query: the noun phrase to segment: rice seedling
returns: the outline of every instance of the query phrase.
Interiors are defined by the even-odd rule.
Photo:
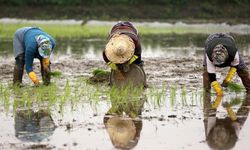
[[[58,78],[62,76],[62,72],[60,71],[52,71],[51,70],[50,75],[56,78]]]
[[[187,97],[186,99],[187,94],[186,87],[184,86],[182,86],[181,91],[181,96],[182,106],[187,105]]]
[[[133,112],[138,112],[142,106],[143,96],[143,91],[144,91],[143,87],[135,87],[128,85],[130,86],[118,87],[114,87],[116,86],[111,87],[109,92],[111,105],[112,105],[112,109],[110,109],[109,113],[115,113],[122,114],[123,112],[128,113],[132,111]]]
[[[235,91],[233,92],[240,93],[243,89],[244,88],[240,85],[236,83],[234,83],[230,82],[232,83],[228,83],[228,89],[231,91]]]
[[[110,72],[111,71],[107,71],[100,69],[96,69],[94,70],[93,70],[92,74],[93,76],[88,79],[88,82],[93,84],[100,83],[100,82],[107,83],[109,82]]]
[[[231,98],[229,102],[225,102],[221,105],[223,105],[223,107],[234,106],[241,104],[243,100],[241,98],[237,97],[233,98]]]
[[[63,106],[68,99],[70,99],[71,92],[71,88],[69,84],[69,82],[67,79],[66,84],[63,90],[63,93],[60,98],[59,103],[59,109],[62,113],[63,111]]]
[[[176,96],[177,92],[176,94],[177,88],[177,86],[175,85],[171,87],[170,90],[170,103],[172,107],[175,105],[176,100]]]

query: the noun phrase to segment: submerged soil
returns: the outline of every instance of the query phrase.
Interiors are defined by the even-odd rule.
[[[18,110],[15,115],[7,111],[1,106],[0,109],[1,132],[0,137],[1,140],[0,145],[0,149],[114,149],[115,145],[112,135],[113,131],[108,128],[110,122],[106,121],[106,114],[110,107],[107,102],[101,101],[94,109],[83,103],[77,104],[78,106],[73,108],[72,104],[65,107],[63,113],[59,110],[52,110],[51,116],[47,120],[53,118],[53,124],[44,124],[46,128],[38,133],[27,127],[27,131],[35,133],[26,136],[27,133],[19,131],[24,123],[21,118],[21,124],[17,118],[22,113],[22,109]],[[177,96],[177,105],[173,107],[168,106],[170,102],[162,103],[162,107],[156,108],[148,102],[144,104],[145,106],[143,110],[141,118],[134,120],[137,138],[134,142],[135,149],[209,149],[205,141],[205,136],[203,126],[203,119],[202,105],[200,104],[181,106],[180,97]],[[187,91],[198,90],[202,90],[202,74],[203,70],[202,61],[202,57],[198,56],[188,57],[172,57],[144,58],[144,67],[147,77],[147,81],[150,87],[155,87],[159,88],[162,84],[168,85],[185,86]],[[65,84],[69,80],[74,80],[79,77],[91,77],[94,69],[99,69],[110,70],[102,59],[89,59],[73,56],[55,55],[51,65],[52,71],[57,70],[63,72],[60,78],[60,82]],[[0,57],[0,79],[2,83],[11,83],[14,64],[14,58],[10,57]],[[242,131],[243,136],[237,147],[242,149],[250,135],[247,131]],[[35,115],[38,121],[38,112],[43,112],[43,106],[34,107],[34,111],[31,115]],[[25,86],[32,85],[31,81],[25,73],[23,82]],[[35,62],[34,69],[40,77],[39,68],[39,62]],[[244,56],[247,65],[250,65],[249,56]],[[227,71],[221,71],[221,75],[217,76],[220,80]],[[45,140],[39,141],[40,136],[49,137]],[[132,123],[129,118],[125,118],[128,122]],[[188,102],[192,99],[188,96]],[[15,130],[11,128],[15,124]],[[240,81],[237,76],[236,80]],[[97,83],[96,87],[100,87]],[[27,136],[31,138],[27,140]],[[149,97],[148,101],[151,101]]]

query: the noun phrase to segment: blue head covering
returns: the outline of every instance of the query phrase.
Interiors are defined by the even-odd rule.
[[[38,51],[40,55],[44,58],[48,58],[50,55],[52,51],[52,45],[49,38],[43,35],[40,35],[36,37],[36,40],[38,44]]]

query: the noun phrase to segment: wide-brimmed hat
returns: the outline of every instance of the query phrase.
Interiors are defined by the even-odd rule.
[[[134,54],[135,49],[135,45],[132,39],[128,36],[124,34],[115,34],[109,41],[106,46],[105,50],[105,54],[109,61],[116,64],[121,64],[131,59],[131,58]]]
[[[38,44],[38,51],[40,55],[44,58],[48,58],[50,55],[52,51],[52,46],[49,38],[43,35],[40,35],[36,37],[36,40]]]
[[[116,146],[114,147],[125,147],[129,145],[129,143],[133,141],[135,137],[136,133],[136,128],[134,123],[132,119],[130,118],[121,118],[117,116],[110,118],[107,122],[106,127],[113,144]]]
[[[214,64],[216,65],[220,65],[224,63],[225,63],[229,56],[228,57],[228,52],[226,48],[227,47],[225,47],[221,44],[219,44],[215,46],[212,53],[212,59]]]

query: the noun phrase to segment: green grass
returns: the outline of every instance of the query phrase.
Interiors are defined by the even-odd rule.
[[[109,26],[92,26],[72,25],[64,25],[44,24],[31,24],[27,23],[23,24],[6,24],[0,23],[0,38],[12,38],[16,30],[19,28],[27,26],[37,26],[41,28],[45,31],[51,35],[56,38],[71,38],[73,37],[78,38],[83,37],[87,38],[92,37],[106,37],[110,28]]]
[[[16,30],[22,27],[27,26],[38,26],[51,35],[56,38],[88,38],[93,37],[106,38],[111,28],[111,26],[107,26],[105,25],[101,26],[79,25],[75,25],[45,24],[37,24],[25,23],[15,24],[7,23],[9,24],[0,23],[0,38],[13,38],[13,36]],[[138,30],[141,35],[150,35],[167,34],[178,33],[176,34],[195,33],[209,33],[210,31],[202,29],[192,29],[184,27],[157,27],[159,28],[144,26],[137,26]]]

